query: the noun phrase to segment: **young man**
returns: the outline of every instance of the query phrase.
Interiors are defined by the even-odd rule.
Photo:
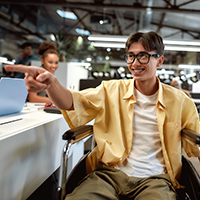
[[[7,66],[5,70],[12,70],[26,72],[26,82],[27,90],[36,92],[46,89],[48,95],[56,106],[61,109],[66,120],[71,128],[85,124],[95,118],[94,127],[94,135],[97,145],[93,151],[88,157],[88,161],[91,166],[92,172],[71,194],[67,195],[66,200],[73,199],[79,200],[84,199],[96,199],[100,200],[107,199],[113,200],[122,199],[147,199],[151,200],[160,199],[175,200],[177,197],[175,190],[181,187],[178,182],[181,175],[181,130],[187,128],[192,130],[199,131],[199,120],[197,111],[193,102],[182,92],[160,82],[156,75],[157,68],[161,66],[163,62],[164,45],[161,37],[154,32],[138,33],[130,35],[126,43],[126,50],[125,59],[129,69],[133,76],[133,80],[119,80],[103,81],[101,85],[94,89],[87,89],[80,92],[66,89],[60,85],[56,77],[43,69],[35,67],[26,68],[22,66]],[[182,140],[186,153],[190,156],[194,156],[198,157],[200,154],[198,147],[191,145],[187,145]]]
[[[32,54],[32,44],[30,42],[26,42],[21,45],[21,52],[16,58],[15,64],[17,64],[30,65],[32,60],[39,60],[39,58],[33,55]],[[15,74],[14,72],[14,77],[17,78],[24,78],[24,73],[16,72]]]

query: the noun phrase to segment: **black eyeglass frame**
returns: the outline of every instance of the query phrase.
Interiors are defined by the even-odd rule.
[[[150,54],[146,52],[139,52],[138,54],[128,53],[124,54],[124,58],[126,63],[128,64],[132,64],[135,60],[136,57],[138,61],[140,64],[148,64],[150,60],[151,55],[152,56],[156,58],[159,58],[161,56],[158,54]],[[142,54],[143,53],[144,53],[148,55],[148,61],[145,63],[141,63],[138,57],[138,55]],[[134,56],[134,58],[132,62],[130,63],[127,62],[126,55],[130,55],[130,54]]]

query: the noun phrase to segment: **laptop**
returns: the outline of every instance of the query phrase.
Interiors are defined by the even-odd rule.
[[[2,77],[0,80],[0,116],[15,113],[20,112],[23,108],[26,101],[27,95],[28,95],[28,91],[26,90],[25,83],[24,79],[12,78],[8,78]]]

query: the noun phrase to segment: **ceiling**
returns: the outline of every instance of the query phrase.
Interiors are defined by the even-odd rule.
[[[200,40],[200,0],[129,0],[127,1],[117,0],[48,0],[0,0],[0,39],[9,39],[21,44],[22,40],[28,40],[38,44],[45,40],[49,40],[50,34],[59,32],[70,37],[77,37],[79,34],[74,30],[77,28],[87,30],[92,34],[103,35],[112,35],[127,36],[131,33],[141,30],[153,30],[160,34],[164,39],[183,40]],[[60,10],[72,11],[77,16],[77,20],[63,19],[55,11],[59,9]],[[100,25],[99,22],[100,17],[108,23]],[[114,52],[118,51],[113,49],[113,58],[114,56]]]

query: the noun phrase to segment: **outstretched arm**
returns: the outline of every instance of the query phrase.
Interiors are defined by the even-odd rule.
[[[26,88],[28,92],[33,92],[37,93],[45,89],[48,95],[51,100],[56,106],[58,108],[64,110],[69,110],[73,108],[73,101],[71,92],[60,84],[57,79],[54,75],[43,68],[39,67],[30,66],[18,65],[7,65],[6,67],[5,65],[5,70],[25,73],[25,80]]]

